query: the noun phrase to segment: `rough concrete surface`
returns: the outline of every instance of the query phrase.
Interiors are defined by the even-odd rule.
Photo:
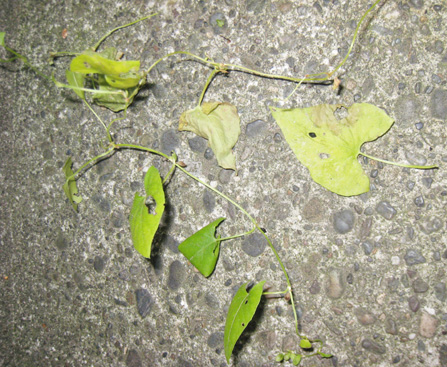
[[[240,113],[242,133],[234,149],[237,160],[237,174],[220,169],[205,140],[177,130],[179,114],[195,106],[211,69],[180,55],[160,63],[149,75],[151,85],[142,91],[125,119],[114,123],[115,141],[139,144],[168,152],[174,150],[190,171],[239,202],[265,228],[284,261],[293,285],[302,333],[325,342],[324,351],[335,356],[331,359],[310,358],[302,361],[302,366],[447,366],[447,242],[446,233],[447,7],[445,0],[384,1],[367,17],[351,56],[337,74],[343,83],[338,94],[327,85],[302,85],[287,102],[277,102],[291,93],[296,84],[235,72],[215,77],[204,99],[235,103]],[[159,157],[136,151],[121,151],[85,172],[77,182],[83,199],[76,214],[64,196],[62,165],[70,155],[76,168],[102,151],[106,141],[103,128],[72,91],[59,89],[19,63],[0,64],[1,96],[0,194],[1,296],[0,366],[226,366],[222,342],[226,313],[235,290],[244,282],[266,280],[273,290],[285,289],[284,277],[270,250],[257,235],[223,243],[216,272],[205,280],[177,250],[178,244],[201,227],[222,216],[228,219],[218,228],[222,237],[250,230],[250,223],[238,209],[177,171],[166,189],[168,206],[149,261],[134,251],[127,221],[134,193],[143,191],[143,174],[154,164],[164,176],[171,166]],[[145,68],[167,53],[182,50],[269,73],[300,77],[308,73],[330,70],[346,55],[358,20],[370,4],[359,0],[265,0],[73,1],[5,0],[0,7],[0,31],[6,31],[7,44],[24,54],[45,73],[63,81],[69,58],[59,58],[53,67],[46,64],[50,51],[80,51],[94,44],[106,31],[156,11],[158,16],[113,34],[102,47],[116,46],[129,59],[141,59]],[[326,103],[349,104],[368,101],[383,109],[397,121],[387,135],[362,147],[368,154],[403,163],[440,165],[440,169],[426,171],[400,168],[358,158],[371,180],[371,192],[355,197],[341,197],[312,182],[307,169],[298,162],[268,111],[268,106],[300,107]],[[237,366],[276,366],[275,355],[285,348],[298,351],[290,307],[284,299],[264,300],[241,344],[237,345],[230,364]],[[110,111],[93,107],[106,123],[114,117]],[[9,57],[2,48],[0,58]]]

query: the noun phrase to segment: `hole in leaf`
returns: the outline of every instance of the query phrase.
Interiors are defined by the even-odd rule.
[[[245,303],[246,305],[248,302],[248,300],[246,300]]]
[[[84,62],[84,66],[87,68],[91,68],[90,64],[86,62]]]
[[[315,138],[317,136],[316,133],[312,132],[310,132],[309,135],[311,138]]]
[[[321,159],[327,159],[331,156],[329,154],[325,153],[320,153],[319,156]]]
[[[334,116],[338,119],[336,120],[340,120],[348,117],[348,110],[344,107],[341,106],[334,111]]]
[[[245,323],[242,323],[243,328],[245,325]]]
[[[155,199],[151,196],[150,195],[146,197],[145,204],[148,209],[148,213],[154,215],[156,214],[156,204]]]

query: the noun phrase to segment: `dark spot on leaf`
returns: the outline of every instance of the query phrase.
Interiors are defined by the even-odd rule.
[[[311,138],[315,138],[316,136],[317,135],[313,132],[310,132],[309,135]]]
[[[90,64],[86,62],[84,62],[84,66],[87,68],[91,68]]]
[[[248,300],[246,300],[245,303],[246,305],[248,302]]]
[[[325,153],[320,153],[319,155],[321,159],[327,159],[331,156],[329,154]]]
[[[111,79],[111,82],[113,83],[117,82],[115,80]]]
[[[245,325],[245,323],[242,323],[243,328]]]

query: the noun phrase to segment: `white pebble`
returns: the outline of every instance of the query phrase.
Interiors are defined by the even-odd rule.
[[[392,265],[398,265],[400,264],[400,260],[399,256],[393,256],[392,255],[391,260]]]

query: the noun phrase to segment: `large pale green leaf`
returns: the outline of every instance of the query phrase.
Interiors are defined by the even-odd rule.
[[[347,110],[348,114],[345,118],[338,119],[334,114],[343,105],[334,105],[324,104],[306,108],[283,109],[271,107],[272,114],[282,131],[286,140],[299,160],[308,168],[313,180],[331,191],[344,196],[358,195],[369,191],[369,180],[357,159],[361,146],[365,142],[374,140],[386,133],[394,122],[384,111],[373,105],[365,103],[354,104]]]
[[[82,88],[84,87],[85,75],[80,73],[73,72],[69,70],[65,71],[67,82],[68,80],[69,86],[70,85],[77,88]],[[85,99],[85,94],[84,90],[74,89],[73,90],[81,99]]]
[[[180,244],[178,248],[181,253],[207,278],[213,272],[219,255],[220,240],[215,235],[216,227],[226,218],[219,218],[195,233]]]
[[[215,155],[220,166],[227,169],[236,169],[235,158],[232,152],[232,149],[236,143],[240,134],[240,119],[237,112],[237,108],[233,105],[229,103],[213,102],[206,102],[192,110],[188,110],[181,115],[179,123],[179,131],[190,131],[208,140],[209,144]]]
[[[136,192],[130,215],[130,225],[132,238],[135,249],[146,258],[150,258],[152,242],[159,225],[163,213],[165,208],[165,197],[161,178],[157,169],[152,166],[145,175],[144,184],[146,196],[141,196]]]
[[[125,74],[133,71],[135,72],[139,70],[140,66],[140,61],[136,60],[122,61],[112,60],[109,58],[105,57],[101,54],[90,50],[86,50],[80,55],[76,57],[71,61],[70,68],[71,71],[84,74],[92,74],[115,75]]]
[[[252,319],[259,304],[262,294],[265,281],[262,281],[255,285],[247,292],[246,286],[247,288],[248,282],[242,285],[234,296],[229,308],[226,320],[224,335],[224,346],[226,359],[228,363],[235,345],[240,336]]]
[[[82,201],[82,197],[78,196],[78,191],[75,178],[74,177],[74,173],[72,169],[72,160],[70,156],[65,163],[62,169],[65,175],[66,180],[63,186],[63,189],[65,193],[73,207],[76,212],[77,210],[77,205]]]

